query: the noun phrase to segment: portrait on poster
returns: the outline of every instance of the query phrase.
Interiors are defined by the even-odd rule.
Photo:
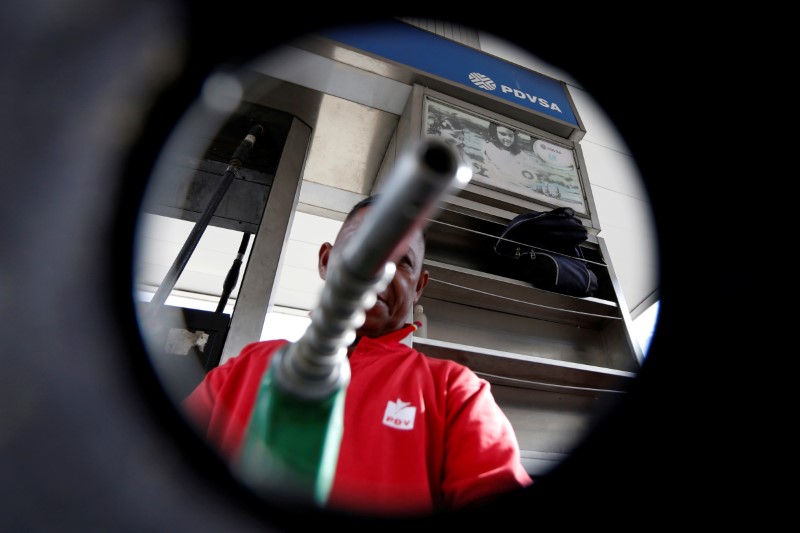
[[[577,212],[587,214],[583,190],[577,168],[574,150],[536,136],[528,132],[431,98],[426,96],[424,105],[425,135],[440,137],[455,147],[467,164],[471,164],[473,169],[472,183],[483,187],[526,199],[542,201],[557,206],[573,208]]]

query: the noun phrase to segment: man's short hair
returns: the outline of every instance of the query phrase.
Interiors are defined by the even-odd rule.
[[[369,196],[363,199],[354,205],[346,216],[344,223],[348,222],[361,208],[367,207],[377,202],[380,194],[374,194],[376,195]]]
[[[347,223],[359,210],[369,206],[377,202],[381,194],[374,194],[363,199],[358,202],[354,205],[346,216],[345,220],[343,221],[343,225]],[[423,255],[427,247],[425,231],[423,230],[422,234],[423,250]]]

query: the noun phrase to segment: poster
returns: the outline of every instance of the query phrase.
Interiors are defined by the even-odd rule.
[[[570,207],[577,212],[587,214],[582,186],[577,168],[574,150],[536,136],[528,132],[433,99],[426,96],[424,110],[426,135],[437,136],[456,147],[465,162],[472,165],[473,175],[471,183],[521,198],[543,202],[562,207]]]

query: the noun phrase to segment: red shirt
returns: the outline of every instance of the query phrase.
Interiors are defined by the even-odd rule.
[[[362,338],[350,356],[351,380],[346,390],[343,434],[334,481],[327,504],[338,509],[381,514],[426,513],[436,510],[455,509],[497,494],[529,485],[533,482],[522,466],[518,445],[512,426],[491,395],[489,382],[479,378],[468,368],[452,361],[430,358],[400,342],[416,327],[410,326],[380,338]],[[211,371],[184,403],[191,417],[227,458],[235,457],[241,444],[263,374],[274,351],[287,341],[260,341],[247,345],[238,356]]]

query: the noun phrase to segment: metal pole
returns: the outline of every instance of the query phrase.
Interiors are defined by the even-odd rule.
[[[221,181],[201,216],[196,223],[171,267],[151,300],[150,310],[153,314],[162,306],[171,292],[184,269],[221,201],[235,177],[236,173],[242,165],[254,143],[256,139],[264,130],[262,126],[256,124],[250,131],[236,150],[231,159]]]

